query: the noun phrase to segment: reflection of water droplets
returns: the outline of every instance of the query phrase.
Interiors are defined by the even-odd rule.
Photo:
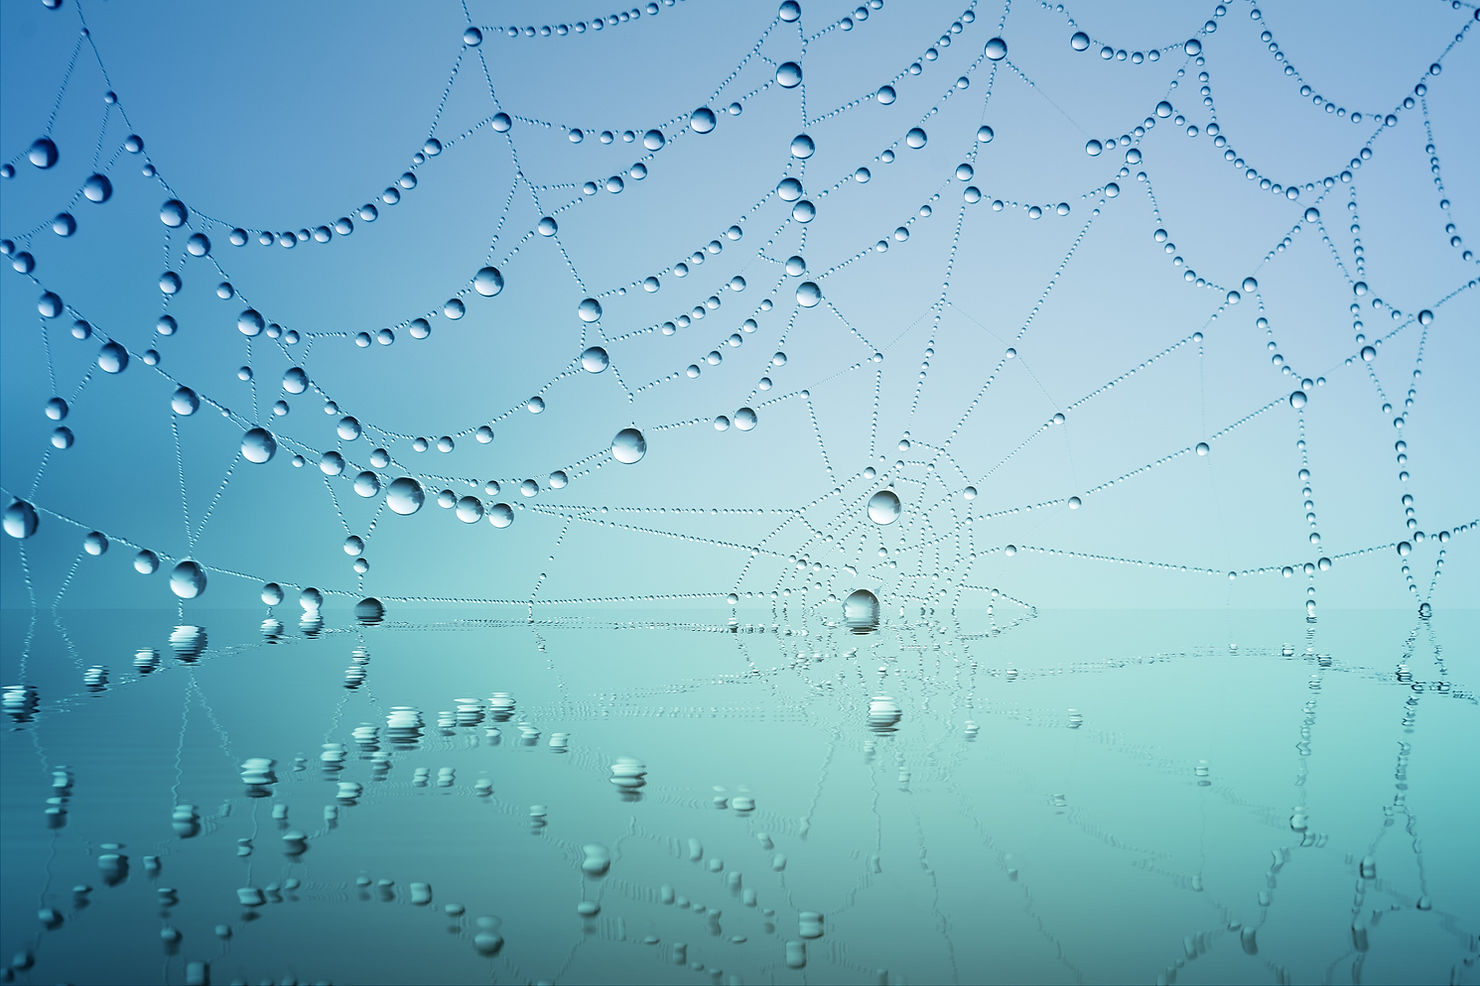
[[[896,493],[887,489],[875,493],[867,503],[867,517],[874,523],[881,526],[891,524],[898,519],[901,513],[901,503]]]
[[[641,431],[635,428],[625,428],[618,432],[614,437],[611,444],[611,454],[616,461],[626,464],[634,464],[643,458],[647,450],[647,444],[644,436]]]
[[[187,559],[177,564],[170,575],[170,588],[175,595],[182,599],[194,599],[205,591],[207,579],[204,569],[195,561]]]
[[[870,701],[867,719],[867,726],[876,733],[890,734],[896,731],[896,727],[902,718],[902,710],[892,697],[885,695],[874,696]]]

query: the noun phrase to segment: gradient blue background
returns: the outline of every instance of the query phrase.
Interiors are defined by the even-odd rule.
[[[29,936],[40,852],[87,871],[96,842],[166,839],[171,797],[240,804],[240,758],[309,756],[401,703],[424,710],[512,685],[529,717],[575,734],[577,781],[490,760],[517,839],[528,802],[563,800],[574,823],[522,860],[518,886],[579,878],[580,844],[618,841],[630,818],[603,781],[611,756],[639,751],[656,787],[630,825],[648,848],[710,825],[709,787],[751,785],[770,816],[731,824],[802,838],[770,906],[829,913],[826,943],[809,945],[809,981],[855,981],[883,966],[912,981],[1153,979],[1182,959],[1180,979],[1321,978],[1351,950],[1350,916],[1402,901],[1406,923],[1428,878],[1436,920],[1373,941],[1369,979],[1473,977],[1476,870],[1457,778],[1473,767],[1477,453],[1475,201],[1473,5],[1244,3],[973,6],[804,4],[798,25],[767,4],[684,1],[580,32],[507,36],[503,26],[589,22],[599,12],[577,4],[81,4],[90,33],[60,91],[82,22],[76,1],[0,5],[0,153],[18,172],[0,184],[0,234],[37,259],[31,275],[0,269],[0,488],[42,512],[39,533],[0,551],[5,679],[41,690],[43,716],[7,736],[5,946]],[[399,761],[369,830],[326,840],[298,927],[338,933],[358,869],[380,858],[446,886],[468,860],[466,809],[421,804]],[[582,934],[569,893],[530,909],[494,974],[508,978],[786,977],[782,928],[699,970],[660,964],[603,924],[588,967],[559,964]],[[1396,779],[1432,820],[1392,881],[1352,906],[1350,882],[1394,795],[1393,742],[1411,742],[1397,663],[1444,692],[1423,724],[1430,773]],[[461,980],[489,974],[465,940],[454,965],[396,967],[244,935],[223,978],[282,974],[264,955],[316,957],[308,978]],[[37,975],[130,982],[157,945],[136,935],[140,909],[88,916],[117,930],[118,966],[76,965],[46,945]],[[53,765],[65,760],[107,777],[62,837],[35,829]],[[349,489],[377,446],[427,490],[427,506],[404,518]],[[211,661],[142,680],[128,662],[180,622],[209,627]],[[229,907],[236,836],[172,844],[199,876],[201,897]],[[168,775],[207,694],[221,726],[221,755]],[[1253,909],[1273,849],[1310,861],[1279,911]],[[836,630],[842,598],[858,587],[879,594],[886,627],[859,639]],[[634,924],[673,865],[633,850],[625,912]],[[441,489],[514,508],[513,525],[463,524],[433,501]],[[907,726],[860,759],[870,696],[900,698]],[[108,376],[69,328],[79,316],[134,355],[125,373]],[[1294,753],[1314,695],[1330,760],[1315,788]],[[263,582],[284,586],[288,647],[270,648],[256,629]],[[337,691],[352,639],[375,652],[373,693]],[[258,246],[256,233],[312,230],[344,215],[355,232],[289,248]],[[1290,804],[1310,802],[1331,842],[1307,853],[1287,826]],[[186,556],[209,572],[205,595],[177,606],[167,575]],[[485,767],[486,740],[427,745],[466,774]],[[248,304],[301,340],[245,339],[235,321]],[[324,591],[325,635],[298,634],[298,589]],[[101,733],[139,744],[125,767],[67,739]],[[1233,782],[1216,812],[1190,771],[1203,758]],[[279,452],[261,466],[240,457],[243,431],[271,428]],[[1025,907],[1000,853],[1042,862]],[[872,524],[864,504],[886,485],[903,501],[898,522]],[[1179,115],[1094,156],[1085,143],[1130,136],[1165,98]],[[51,449],[51,396],[69,400],[73,447]],[[612,436],[630,426],[647,436],[641,462],[612,461]],[[369,594],[387,602],[389,626],[356,627],[350,605]],[[1005,923],[989,958],[964,945],[986,913]],[[817,218],[800,224],[775,189],[799,178]],[[24,152],[45,131],[62,149],[56,168],[36,170]],[[1276,196],[1227,159],[1210,121],[1240,161],[1300,194]],[[1258,916],[1262,953],[1246,957],[1229,925]],[[471,291],[473,272],[493,262],[506,282],[496,298]],[[130,687],[87,694],[81,672],[96,664]],[[178,195],[192,224],[167,236],[159,204]],[[112,178],[108,203],[77,198],[94,169]],[[177,381],[204,398],[193,417],[170,411]],[[606,372],[584,373],[577,357],[595,343],[611,354]],[[876,850],[911,876],[858,875]],[[651,924],[665,943],[690,932],[661,908]],[[398,834],[443,825],[460,849]],[[1218,903],[1187,895],[1191,872],[1206,873]],[[36,314],[43,289],[70,306],[59,319]],[[354,464],[332,479],[316,463],[332,449]],[[313,380],[301,397],[279,387],[295,365]],[[183,255],[190,231],[211,237],[210,258]],[[166,560],[154,576],[133,571],[140,547]],[[687,125],[704,104],[720,116],[710,134]],[[1146,901],[1145,920],[1118,924],[1124,900]],[[1219,964],[1181,941],[1206,929]],[[823,304],[798,307],[800,282],[820,284]],[[785,60],[804,66],[800,87],[776,83]],[[112,539],[101,558],[81,550],[92,529]],[[754,408],[753,431],[711,424]],[[337,438],[340,415],[357,416],[365,436]],[[79,223],[68,239],[49,229],[63,208]],[[803,131],[817,147],[803,164],[788,149]],[[601,298],[599,324],[576,317],[586,296]],[[983,61],[983,45],[1000,33],[1009,57]],[[363,578],[342,544],[365,540]],[[396,205],[379,196],[410,172]],[[162,300],[163,270],[185,285]]]

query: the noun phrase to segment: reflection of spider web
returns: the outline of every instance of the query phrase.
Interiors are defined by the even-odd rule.
[[[266,642],[174,631],[165,666],[50,701],[31,731],[43,778],[52,777],[54,878],[39,903],[81,927],[113,923],[121,942],[146,943],[151,920],[102,861],[111,852],[201,876],[162,901],[164,925],[199,944],[215,922],[236,928],[233,949],[211,959],[217,970],[262,970],[288,907],[312,928],[376,923],[359,908],[432,899],[435,914],[395,919],[407,952],[513,979],[644,979],[671,965],[753,981],[804,966],[810,976],[872,979],[883,966],[917,979],[1114,978],[1164,962],[1167,974],[1206,967],[1213,979],[1311,976],[1308,928],[1351,919],[1354,938],[1321,961],[1411,963],[1414,954],[1387,930],[1398,923],[1452,957],[1470,941],[1450,877],[1386,833],[1395,821],[1416,841],[1420,822],[1405,796],[1412,742],[1398,744],[1391,804],[1348,818],[1321,780],[1357,766],[1389,743],[1337,741],[1397,712],[1411,734],[1422,703],[1442,718],[1476,700],[1448,683],[1440,641],[1429,622],[1410,631],[1398,670],[1364,665],[1361,645],[1342,658],[1293,647],[1144,653],[1060,662],[1057,648],[1025,627],[1013,665],[996,664],[997,644],[904,623],[862,637],[828,626],[755,627],[593,618],[537,621],[462,620],[317,630],[296,639],[265,623]],[[140,723],[139,741],[176,761],[163,775],[148,760],[120,763],[110,784],[70,767],[109,708]],[[1292,730],[1249,730],[1247,704],[1271,690],[1289,697],[1309,677],[1295,754]],[[101,844],[139,827],[85,810],[90,801],[114,797],[115,783],[161,807],[118,851]],[[387,704],[490,681],[518,699],[457,699],[454,712]],[[90,890],[91,914],[69,908],[61,888],[99,871],[122,886]],[[1134,695],[1174,694],[1221,689],[1225,703],[1147,706]],[[400,827],[434,837],[381,858],[371,846]],[[323,709],[335,654],[355,654],[341,699]],[[150,696],[179,694],[179,722],[145,723]],[[614,788],[622,753],[638,753],[646,785]],[[1103,910],[1085,885],[1136,895],[1136,908]],[[471,676],[465,653],[528,654]],[[99,633],[55,623],[52,629],[74,654]],[[170,819],[196,835],[156,841],[166,805],[187,805]],[[904,721],[864,717],[879,693],[891,694]],[[246,753],[277,753],[275,774],[248,776]],[[449,945],[409,947],[435,931],[440,914],[457,934]],[[292,698],[275,683],[302,667],[318,668]],[[1365,868],[1355,909],[1341,917],[1350,872]],[[1365,804],[1383,793],[1376,773],[1358,782]],[[1292,790],[1317,795],[1291,811],[1277,800]],[[366,978],[353,957],[339,956],[338,974]],[[609,873],[581,872],[591,854],[611,860]],[[469,879],[467,864],[506,874],[502,880]],[[428,975],[392,963],[369,976]],[[259,701],[275,701],[281,722],[263,721]],[[582,901],[596,911],[573,926],[568,915]],[[594,672],[615,663],[628,670],[623,682]],[[1436,824],[1425,838],[1447,846],[1450,835]],[[197,943],[169,963],[210,954]],[[443,657],[433,666],[415,660],[430,647]],[[702,758],[674,753],[677,737]],[[1332,846],[1362,846],[1341,861]],[[1082,695],[1084,715],[1061,702]],[[233,879],[245,908],[228,903]],[[1406,916],[1428,912],[1426,932]]]
[[[1435,143],[1428,88],[1451,80],[1426,73],[1390,110],[1351,112],[1310,87],[1272,38],[1260,36],[1317,112],[1352,121],[1351,159],[1288,187],[1272,178],[1283,162],[1244,163],[1220,123],[1214,78],[1223,8],[1190,40],[1142,51],[1103,46],[1069,17],[1070,49],[1115,71],[1126,63],[1167,82],[1123,135],[1083,135],[1086,157],[1110,164],[1059,201],[1015,200],[988,157],[1011,146],[994,104],[1009,87],[1043,100],[1077,129],[1030,61],[988,42],[1060,29],[1042,12],[1005,10],[994,28],[973,9],[942,19],[940,39],[884,71],[857,74],[856,92],[822,112],[808,112],[808,85],[785,51],[809,54],[851,33],[864,37],[885,21],[877,2],[813,31],[789,4],[740,47],[704,103],[629,129],[572,124],[512,112],[500,98],[492,45],[619,30],[697,13],[653,5],[603,20],[494,30],[464,36],[423,146],[410,167],[369,204],[293,231],[248,230],[198,209],[146,156],[146,177],[168,198],[156,333],[146,341],[106,310],[71,298],[66,265],[46,252],[61,217],[6,231],[6,258],[42,292],[40,346],[51,392],[47,442],[29,488],[7,481],[7,531],[33,608],[66,598],[88,558],[120,545],[136,553],[134,569],[173,570],[176,595],[194,597],[200,570],[306,592],[301,631],[315,650],[338,637],[323,626],[312,584],[325,596],[522,607],[541,651],[563,632],[677,633],[719,653],[723,673],[667,669],[649,686],[572,687],[575,660],[550,658],[556,693],[531,708],[579,735],[603,720],[647,716],[713,722],[731,731],[756,723],[810,725],[824,738],[804,813],[742,812],[743,841],[732,817],[654,783],[648,802],[671,813],[608,839],[620,865],[601,883],[581,886],[618,899],[593,926],[603,949],[576,944],[558,971],[503,952],[495,975],[597,975],[648,923],[662,960],[704,973],[784,974],[804,954],[809,968],[862,979],[877,952],[859,945],[898,932],[882,889],[903,894],[935,954],[910,955],[937,978],[971,978],[985,957],[957,917],[978,908],[1011,916],[1000,931],[1039,943],[1021,974],[1085,976],[1121,967],[1084,958],[1075,936],[1089,919],[1059,897],[1056,872],[1020,879],[1019,861],[1045,838],[993,816],[998,806],[958,779],[1021,795],[1007,815],[1043,822],[1043,809],[1163,893],[1160,926],[1189,928],[1184,899],[1209,902],[1165,965],[1168,976],[1209,951],[1238,946],[1278,979],[1290,974],[1269,955],[1288,924],[1270,922],[1285,865],[1330,837],[1295,825],[1286,807],[1217,781],[1209,792],[1176,790],[1191,770],[1158,736],[1095,725],[1107,712],[1091,709],[1088,728],[1055,690],[1038,701],[978,700],[978,689],[1027,688],[1086,677],[1165,684],[1205,655],[1134,656],[1004,666],[989,648],[1005,628],[1029,630],[1038,606],[1073,598],[1024,562],[1067,562],[1078,571],[1168,574],[1176,584],[1302,580],[1309,617],[1324,575],[1378,554],[1400,556],[1401,577],[1426,618],[1452,538],[1471,532],[1464,502],[1432,490],[1443,509],[1400,499],[1402,530],[1340,513],[1342,440],[1312,438],[1339,373],[1371,391],[1350,400],[1402,428],[1427,390],[1417,372],[1428,347],[1455,345],[1452,327],[1475,281],[1435,150],[1425,150],[1449,226],[1443,232],[1463,266],[1451,283],[1400,310],[1366,262],[1361,217],[1372,150],[1414,136],[1398,123],[1421,117],[1425,143]],[[492,144],[500,182],[488,250],[449,298],[371,328],[313,329],[260,300],[245,250],[328,250],[433,193],[439,168]],[[444,338],[533,282],[529,266],[562,283],[563,324],[506,361],[516,368],[491,414],[475,404],[454,408],[426,431],[402,406],[346,382],[340,368]],[[637,261],[613,268],[605,258],[586,261],[581,230],[603,225],[605,203],[674,180],[661,166],[796,89],[803,135],[760,167],[737,169],[741,194],[711,235],[650,245],[633,237]],[[128,380],[142,374],[167,387],[171,434],[157,448],[174,465],[184,537],[57,487],[58,473],[91,453],[68,410],[88,403],[126,354]],[[1065,767],[1094,741],[1102,769],[1131,764],[1144,796],[1251,820],[1275,846],[1256,920],[1247,904],[1205,887],[1206,841],[1195,866],[1174,825],[1148,826]],[[1189,166],[1166,134],[1208,145],[1276,203],[1281,231],[1248,275],[1227,273],[1248,259],[1178,253],[1183,231],[1158,197]],[[1268,442],[1297,440],[1298,499],[1287,481],[1267,513],[1281,519],[1241,544],[1237,538],[1125,537],[1146,530],[1144,496],[1195,490],[1188,465],[1264,461]],[[219,532],[285,486],[276,471],[285,458],[307,473],[330,522],[311,532],[338,564],[342,550],[354,580],[317,558],[269,559],[249,544],[229,545]],[[1134,241],[1163,252],[1179,285],[1153,288],[1168,317],[1152,331],[1108,342],[1071,325],[1064,296],[1108,291],[1115,312],[1137,307],[1098,277]],[[1410,747],[1399,746],[1399,799],[1416,872],[1382,885],[1349,860],[1361,880],[1347,953],[1361,968],[1382,905],[1435,910],[1445,950],[1467,942],[1463,908],[1434,907],[1403,792]],[[372,782],[417,750],[445,754],[458,771],[478,731],[453,724],[334,777],[357,776],[368,792],[354,808],[392,808],[422,785]],[[1280,272],[1289,263],[1319,267],[1320,293],[1350,307],[1352,337],[1316,347],[1290,324],[1305,315],[1282,294]],[[244,338],[240,372],[192,349],[178,281],[220,281],[214,320]],[[728,627],[676,617],[663,625],[553,617],[602,605],[729,601]],[[1395,672],[1256,648],[1253,655],[1281,674],[1307,660],[1313,697],[1303,708],[1302,758],[1324,682],[1370,684]],[[492,592],[471,572],[419,579],[414,562],[464,553],[475,536],[517,543]],[[131,128],[121,99],[108,102],[91,167],[107,175],[137,152],[117,127]],[[1000,299],[964,272],[1017,247],[1039,262],[1031,284],[993,285]],[[884,600],[881,634],[854,639],[837,628],[842,598],[861,586]],[[864,766],[842,767],[872,701],[902,708],[908,729],[867,739]],[[27,631],[6,709],[29,720],[44,671],[29,666],[38,629]],[[387,721],[372,688],[353,689],[338,703],[324,741],[345,744],[356,705],[370,723]],[[1429,691],[1475,703],[1448,683],[1440,647],[1427,622],[1414,631],[1396,680],[1413,685],[1407,665],[1422,639],[1434,661]],[[48,127],[102,56],[90,33],[77,37]],[[194,670],[183,697],[177,765],[194,709],[203,709],[228,760],[239,760]],[[568,182],[562,165],[595,147],[630,153],[614,175]],[[837,821],[833,846],[804,841],[831,798],[873,811],[858,827]],[[1008,756],[983,763],[976,750],[1041,744],[1042,770],[1069,770],[1058,796],[1044,778]],[[1150,403],[1167,392],[1195,421],[1142,428],[1126,401]],[[1433,473],[1420,442],[1399,441],[1373,475]],[[581,783],[601,778],[621,750],[577,745],[565,759]],[[775,866],[775,851],[850,874],[838,890]],[[995,880],[986,905],[942,861],[955,850]],[[86,667],[61,622],[55,628],[89,694],[110,688],[103,666]],[[348,876],[273,893],[333,904]],[[86,696],[46,689],[46,715],[84,715]],[[425,500],[446,513],[403,534],[402,509]],[[922,880],[888,881],[882,860],[917,856]],[[911,803],[942,794],[970,835]],[[721,923],[743,958],[722,961],[707,939]],[[55,549],[56,527],[88,533],[77,556]],[[25,152],[10,163],[11,196],[34,176]],[[501,826],[527,822],[524,804],[496,802]],[[723,459],[780,480],[754,490]],[[553,857],[581,858],[580,840],[549,837]],[[815,905],[828,923],[819,943],[800,928]],[[988,230],[998,218],[1024,221],[994,247]],[[213,653],[249,661],[266,648],[255,642]],[[66,210],[86,210],[96,182],[77,188]],[[309,426],[287,412],[319,404],[328,413]],[[865,150],[844,160],[827,156],[829,140]],[[568,137],[558,155],[537,140],[542,130]],[[203,845],[229,824],[205,814]],[[578,403],[594,380],[610,403]],[[264,624],[271,641],[295,641],[288,627]],[[883,128],[864,114],[900,103]],[[690,825],[705,851],[663,825]],[[464,782],[448,783],[463,801],[483,797]],[[1408,697],[1402,728],[1412,729],[1418,697]],[[447,630],[507,628],[461,620]],[[1248,361],[1250,324],[1263,366]],[[495,929],[463,921],[461,938]],[[1443,67],[1472,20],[1433,64]],[[1409,559],[1433,568],[1426,588]]]

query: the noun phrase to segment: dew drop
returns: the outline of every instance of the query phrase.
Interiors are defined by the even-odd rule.
[[[867,516],[873,523],[882,526],[891,524],[897,520],[901,513],[901,503],[897,495],[891,490],[885,489],[877,492],[870,498],[867,504]]]
[[[406,516],[414,514],[421,509],[425,500],[425,491],[418,481],[410,477],[400,477],[390,483],[386,493],[386,505],[396,514]]]
[[[609,357],[607,352],[604,348],[597,346],[592,346],[583,351],[580,358],[582,368],[587,372],[595,374],[604,371],[609,365]]]
[[[25,539],[34,535],[39,525],[39,518],[33,506],[27,501],[16,499],[5,510],[3,516],[3,528],[6,534],[15,539]]]
[[[689,126],[695,133],[706,134],[714,130],[717,122],[716,116],[713,110],[706,106],[695,109],[690,115]]]
[[[844,600],[843,609],[844,624],[852,632],[858,634],[866,634],[878,628],[880,620],[880,604],[878,598],[868,589],[858,589],[849,594]]]
[[[194,599],[205,591],[207,579],[204,569],[195,561],[187,559],[177,564],[172,571],[170,578],[170,587],[174,595],[182,599]]]
[[[40,169],[48,169],[54,166],[59,158],[59,153],[56,145],[49,137],[42,137],[34,141],[28,150],[27,157],[31,164]]]
[[[611,444],[611,455],[617,462],[625,464],[634,464],[643,458],[647,450],[647,446],[645,438],[641,431],[635,428],[625,428],[618,432],[614,437]]]
[[[241,443],[241,453],[249,462],[260,464],[270,461],[274,456],[278,445],[273,435],[265,429],[260,427],[255,427],[246,432]]]
[[[493,297],[502,291],[504,284],[503,276],[497,268],[489,266],[480,269],[474,276],[473,285],[476,292],[485,297]]]

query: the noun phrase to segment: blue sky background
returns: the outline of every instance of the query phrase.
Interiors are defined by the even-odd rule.
[[[812,610],[863,585],[902,607],[977,608],[1005,595],[1038,607],[1303,607],[1405,607],[1427,598],[1444,543],[1435,604],[1475,599],[1475,464],[1475,262],[1449,240],[1472,229],[1475,137],[1466,115],[1477,78],[1469,7],[1382,4],[1189,7],[1183,4],[992,8],[890,3],[843,28],[850,7],[808,3],[799,23],[779,22],[773,7],[684,2],[600,30],[507,37],[505,6],[470,7],[484,43],[468,48],[460,5],[303,6],[89,5],[83,8],[109,82],[86,41],[57,102],[80,26],[77,5],[5,4],[1,149],[18,174],[0,185],[3,235],[37,258],[32,274],[3,271],[3,488],[42,509],[41,529],[24,547],[40,604],[169,606],[172,561],[191,555],[208,568],[210,605],[254,605],[263,580],[358,595],[548,602],[689,595],[723,613],[726,593]],[[426,508],[402,518],[350,490],[376,447],[429,491]],[[515,509],[510,528],[463,524],[433,502],[442,488]],[[351,216],[354,234],[288,248],[257,246],[258,232],[312,229]],[[95,370],[99,338],[71,338],[81,316],[135,356],[117,377]],[[249,305],[302,337],[294,346],[237,332],[236,315]],[[260,424],[278,436],[278,455],[262,466],[238,459],[242,432]],[[635,466],[611,461],[612,435],[630,425],[644,430],[649,451]],[[5,606],[27,606],[18,541],[5,540]],[[904,506],[898,523],[873,525],[863,504],[891,481]],[[69,399],[73,447],[51,450],[47,398]],[[776,187],[796,176],[817,218],[796,223]],[[167,239],[157,211],[173,195],[188,203],[192,221]],[[23,154],[44,131],[58,142],[60,163],[41,172]],[[1209,123],[1241,161],[1300,195],[1276,196],[1228,160]],[[361,420],[366,437],[341,444],[325,400]],[[498,264],[507,286],[491,299],[469,288],[484,263]],[[109,202],[72,201],[93,170],[111,176]],[[170,412],[177,380],[208,401],[188,419]],[[607,347],[612,368],[590,375],[575,362],[591,343]],[[316,468],[320,452],[338,449],[355,467],[330,480]],[[712,419],[755,408],[755,430],[715,431]],[[541,22],[575,24],[589,9],[541,5]],[[132,544],[167,559],[155,576],[137,575]],[[363,537],[369,574],[357,578],[342,542]],[[713,299],[721,304],[668,336],[659,328]],[[101,559],[80,554],[89,529],[114,539]],[[70,306],[55,320],[35,314],[42,289]],[[297,365],[313,380],[301,397],[278,384]],[[697,106],[720,114],[710,134],[687,127]],[[411,438],[446,436],[455,450],[414,452]],[[358,349],[352,336],[385,328],[396,342]],[[190,231],[211,237],[210,258],[185,256]],[[819,283],[825,303],[799,308],[797,284]],[[65,208],[79,229],[64,240],[46,222]],[[394,206],[378,199],[405,172],[416,178]],[[776,65],[801,63],[801,86],[779,86]],[[602,298],[599,324],[576,317],[586,295]],[[162,304],[162,271],[178,271],[184,288]],[[1163,98],[1177,115],[1135,135]],[[1314,382],[1303,412],[1287,403],[1303,377]],[[799,132],[816,143],[805,163],[788,153]],[[163,339],[154,324],[166,306],[181,328]],[[1007,39],[1005,61],[982,58],[987,39]],[[1160,59],[1101,58],[1102,44]],[[468,314],[449,321],[443,303],[461,294]],[[430,337],[413,339],[408,321],[430,315]],[[1396,544],[1412,541],[1410,591]],[[1325,556],[1334,566],[1309,579],[1300,568]],[[486,121],[501,110],[516,118],[505,134]],[[783,273],[790,255],[805,256],[806,275]],[[641,145],[652,127],[666,136],[656,154]],[[130,132],[143,136],[143,154],[119,150]],[[492,420],[496,438],[483,446],[471,432]],[[1086,142],[1130,139],[1091,157]],[[429,136],[445,150],[414,165]],[[1405,527],[1404,492],[1423,542]]]

